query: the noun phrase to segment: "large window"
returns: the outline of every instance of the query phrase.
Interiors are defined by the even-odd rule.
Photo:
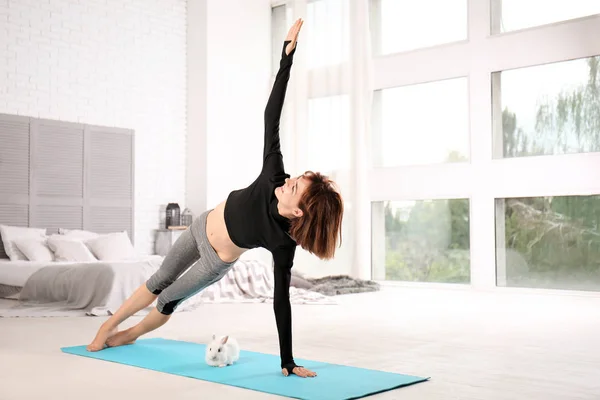
[[[498,33],[519,30],[588,16],[600,13],[600,1],[596,0],[576,0],[562,1],[540,0],[491,0],[492,6],[492,26],[495,28],[492,33]]]
[[[301,61],[295,66],[293,100],[288,110],[293,117],[290,129],[297,163],[334,175],[350,207],[346,217],[352,223],[344,229],[351,238],[334,272],[405,285],[453,284],[487,290],[551,290],[600,292],[600,56],[600,43],[597,39],[600,22],[600,0],[543,1],[539,0],[278,0],[291,10],[292,17],[280,12],[281,18],[306,18]]]
[[[377,279],[396,281],[455,283],[468,283],[470,279],[470,252],[469,203],[468,199],[452,199],[448,200],[433,200],[378,202],[373,203],[373,221],[380,221],[382,214],[384,220],[374,225],[376,229],[375,236],[383,239],[373,244],[373,272]]]
[[[469,161],[469,126],[468,83],[466,78],[453,79],[379,90],[375,92],[373,102],[372,135],[373,163],[377,167]]]
[[[468,36],[467,11],[467,0],[370,0],[371,31],[373,51],[374,55],[384,55],[429,47],[437,45],[466,40]]]
[[[497,285],[502,286],[553,289],[600,290],[600,195],[589,196],[578,196],[531,197],[498,199],[496,203],[497,267]]]
[[[522,68],[494,73],[494,92],[496,105],[502,107],[495,110],[495,119],[498,123],[495,130],[494,151],[496,158],[594,152],[600,151],[600,56]]]

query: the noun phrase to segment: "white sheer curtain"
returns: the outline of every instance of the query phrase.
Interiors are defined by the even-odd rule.
[[[312,276],[347,274],[362,278],[371,278],[370,243],[370,205],[368,187],[366,179],[369,160],[371,92],[371,56],[368,20],[368,0],[294,0],[274,9],[273,16],[274,40],[273,57],[279,59],[281,40],[294,20],[300,16],[305,21],[300,36],[287,98],[284,125],[290,130],[283,135],[284,146],[290,150],[286,159],[287,169],[293,174],[308,170],[319,171],[332,177],[339,185],[345,200],[345,212],[342,236],[343,242],[333,261],[325,262],[299,249],[295,264],[300,270]],[[274,74],[278,66],[274,64]]]

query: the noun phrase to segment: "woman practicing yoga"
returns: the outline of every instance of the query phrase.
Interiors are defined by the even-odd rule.
[[[308,172],[292,179],[284,170],[283,157],[280,149],[279,124],[297,40],[303,21],[299,18],[290,29],[283,45],[280,67],[265,110],[265,128],[262,170],[254,182],[246,188],[231,192],[226,200],[197,218],[175,243],[158,270],[144,285],[140,286],[108,320],[103,323],[92,343],[87,346],[87,351],[99,351],[106,347],[113,347],[132,343],[139,337],[162,326],[182,302],[222,278],[245,251],[262,246],[272,253],[274,262],[274,310],[279,339],[282,373],[286,376],[293,374],[303,377],[315,377],[316,373],[295,364],[292,352],[292,325],[289,289],[293,261],[297,245],[322,259],[333,258],[338,242],[343,214],[343,201],[333,182],[319,173]],[[157,304],[143,320],[129,329],[118,332],[118,325],[135,313],[151,304],[156,300]]]

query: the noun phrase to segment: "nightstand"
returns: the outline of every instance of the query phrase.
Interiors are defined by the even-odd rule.
[[[160,229],[156,231],[155,252],[157,255],[164,256],[168,253],[172,246],[185,230],[186,229]]]

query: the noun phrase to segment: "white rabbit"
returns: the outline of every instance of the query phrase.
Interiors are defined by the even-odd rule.
[[[233,337],[225,336],[217,339],[215,334],[213,334],[211,342],[206,347],[205,360],[208,365],[213,366],[223,367],[227,365],[231,365],[239,359],[240,349],[237,341]]]

